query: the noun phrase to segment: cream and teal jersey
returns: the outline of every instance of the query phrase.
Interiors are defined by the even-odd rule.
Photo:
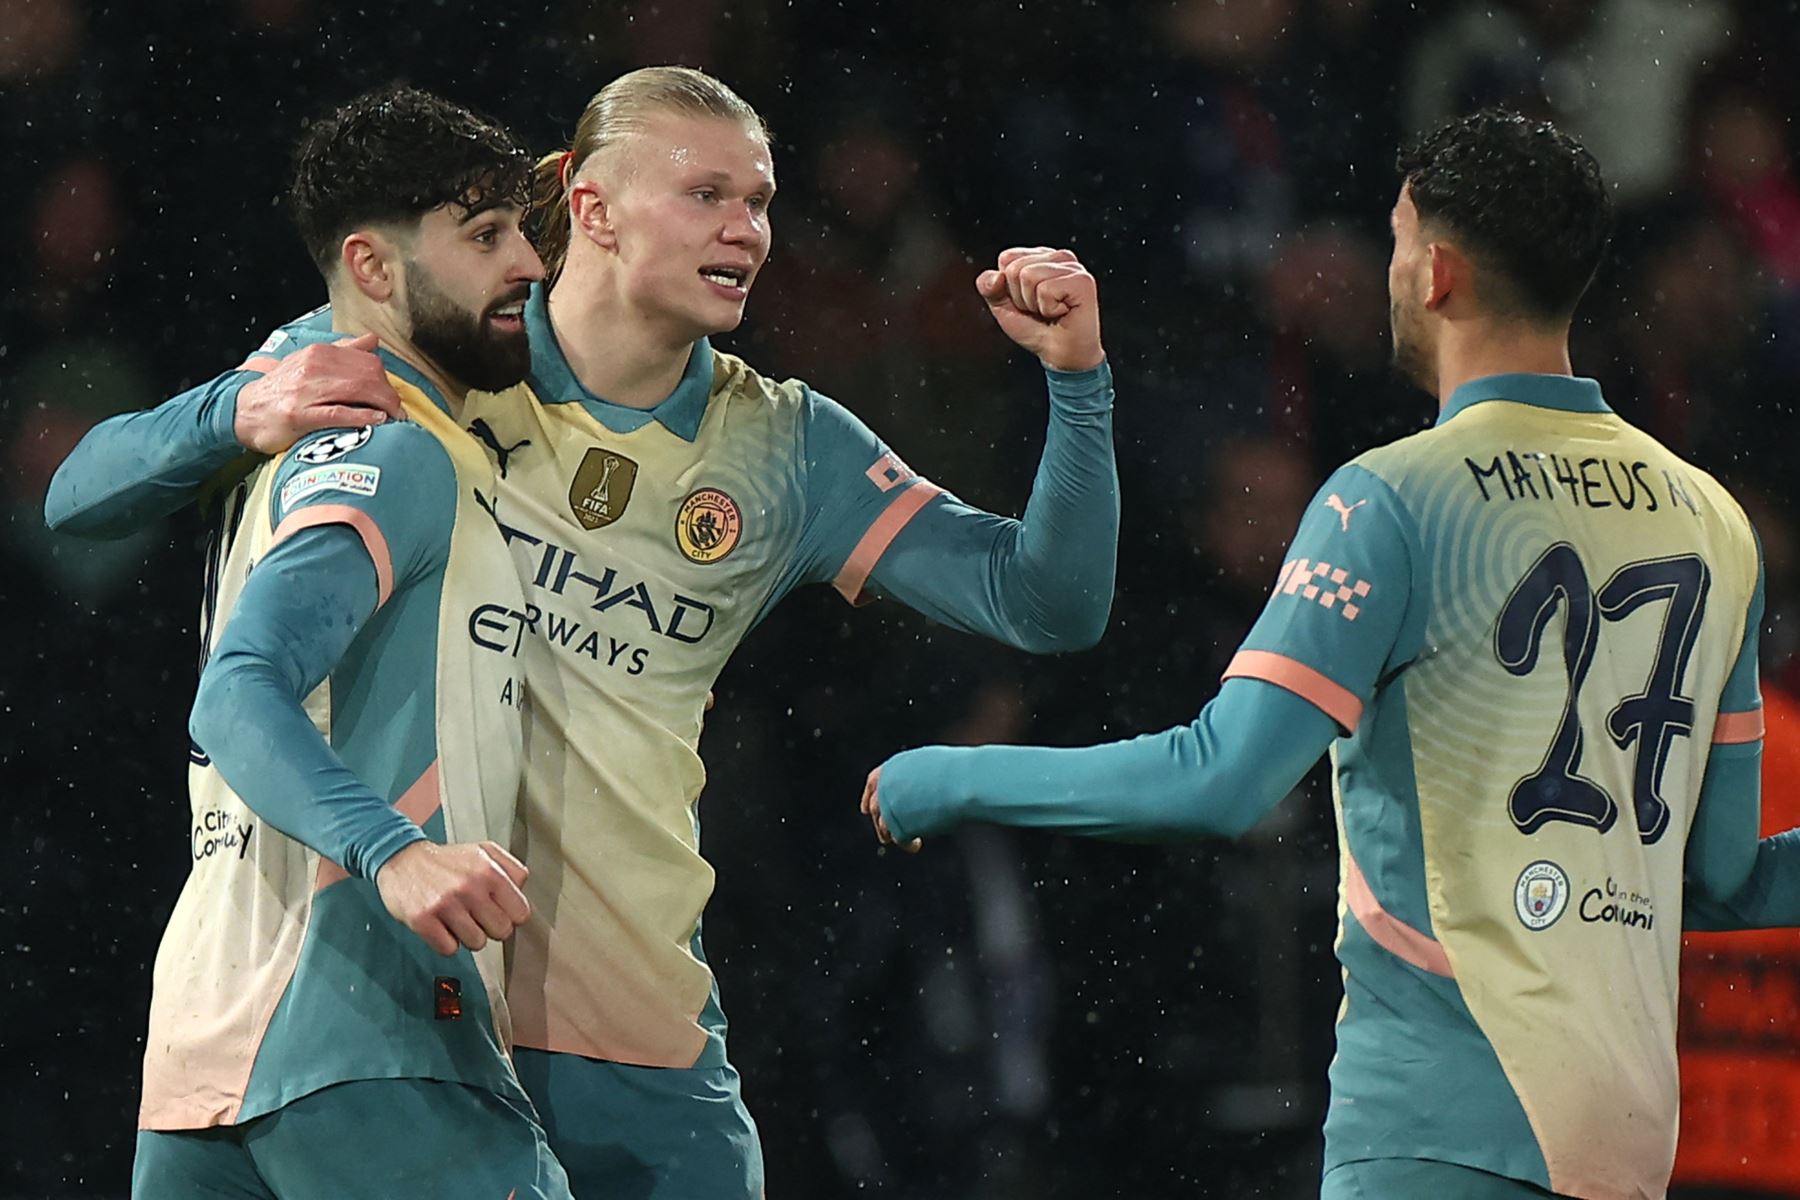
[[[724,1021],[699,941],[699,918],[713,888],[713,870],[699,853],[697,804],[706,778],[698,748],[705,697],[729,656],[757,621],[797,585],[829,582],[851,601],[890,593],[950,623],[1047,649],[1096,637],[1109,600],[1118,508],[1110,454],[1110,386],[1105,370],[1051,379],[1053,406],[1066,428],[1052,430],[1035,544],[1020,544],[1021,524],[973,511],[915,473],[844,408],[797,381],[777,382],[699,341],[676,391],[654,410],[623,409],[587,393],[568,368],[538,289],[526,311],[534,362],[527,384],[505,395],[471,397],[464,421],[494,452],[499,472],[499,518],[524,586],[525,665],[534,698],[526,726],[526,775],[517,848],[533,871],[526,890],[536,912],[512,947],[508,976],[516,1045],[660,1068],[724,1063]],[[1053,585],[1024,588],[986,566],[1011,554],[1034,565],[1034,582],[1059,571]],[[1071,551],[1054,564],[1051,545]],[[978,557],[983,570],[957,570]]]
[[[209,653],[194,711],[190,775],[192,868],[157,955],[139,1126],[147,1130],[187,1130],[245,1122],[337,1082],[415,1077],[472,1085],[527,1104],[510,1068],[500,947],[442,958],[387,913],[371,880],[391,855],[416,840],[506,842],[512,833],[521,769],[521,677],[516,623],[521,594],[493,516],[493,469],[421,375],[383,354],[409,419],[372,429],[322,431],[258,467],[230,492],[208,564],[202,634]],[[275,334],[247,370],[330,333],[294,326]]]
[[[1303,522],[1265,610],[1232,663],[1223,690],[1192,725],[1123,744],[1072,751],[931,748],[898,756],[883,767],[878,796],[892,834],[909,839],[973,818],[1115,836],[1242,831],[1282,795],[1332,740],[1341,858],[1339,953],[1346,979],[1326,1129],[1326,1165],[1406,1157],[1465,1165],[1591,1200],[1663,1196],[1673,1160],[1679,1094],[1674,1037],[1684,872],[1728,896],[1748,872],[1756,843],[1755,759],[1762,729],[1755,663],[1762,591],[1757,545],[1744,513],[1720,485],[1611,413],[1592,381],[1508,374],[1457,389],[1432,429],[1361,456],[1328,479]]]

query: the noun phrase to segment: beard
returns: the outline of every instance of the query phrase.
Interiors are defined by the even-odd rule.
[[[408,296],[413,344],[453,379],[473,390],[497,393],[524,380],[530,365],[530,345],[523,327],[517,333],[497,331],[487,319],[495,309],[526,299],[529,289],[522,288],[512,295],[500,297],[478,314],[461,307],[439,287],[430,272],[414,261],[406,264],[410,286]]]
[[[1390,300],[1390,326],[1392,345],[1392,365],[1395,371],[1409,382],[1435,396],[1438,381],[1432,348],[1428,344],[1428,338],[1413,312],[1407,309],[1397,300]]]

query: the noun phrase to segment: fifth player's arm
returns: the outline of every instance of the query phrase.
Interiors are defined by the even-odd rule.
[[[311,345],[286,355],[277,334],[244,364],[149,410],[111,417],[90,430],[57,471],[45,499],[45,522],[56,531],[96,539],[120,538],[193,502],[209,479],[246,453],[271,454],[284,449],[307,432],[334,427],[359,427],[401,417],[399,401],[386,379],[371,336],[338,344]]]
[[[923,748],[896,755],[871,776],[863,807],[889,839],[905,843],[968,821],[983,821],[1118,839],[1150,839],[1242,834],[1294,786],[1340,733],[1354,729],[1381,680],[1390,678],[1416,650],[1424,616],[1411,581],[1416,533],[1396,498],[1381,480],[1353,464],[1329,480],[1302,523],[1276,591],[1230,667],[1225,685],[1193,722],[1158,734],[1082,749],[1000,746]],[[1343,527],[1325,498],[1340,493],[1356,507],[1356,527]],[[1342,564],[1343,580],[1311,575],[1316,563]],[[1346,617],[1341,589],[1353,596],[1354,610]]]

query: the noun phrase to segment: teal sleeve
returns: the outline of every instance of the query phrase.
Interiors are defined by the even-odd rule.
[[[1761,818],[1761,738],[1751,742],[1712,744],[1685,852],[1686,891],[1700,891],[1713,898],[1729,897],[1742,888],[1755,866]],[[1761,628],[1765,609],[1764,576],[1759,545],[1757,576],[1745,620],[1743,638],[1738,656],[1721,694],[1719,714],[1760,711],[1762,704],[1758,667]]]
[[[1160,840],[1206,836],[1237,837],[1252,827],[1301,780],[1337,735],[1332,718],[1288,690],[1254,679],[1229,680],[1191,724],[1125,741],[1074,749],[1002,746],[921,748],[897,755],[882,766],[876,794],[890,832],[901,841],[942,833],[964,822],[984,822],[1120,840]]]
[[[1050,412],[1044,451],[1023,516],[1015,520],[975,509],[918,476],[851,414],[820,396],[810,411],[807,432],[807,525],[801,541],[814,578],[833,579],[852,601],[870,594],[891,597],[944,624],[1038,653],[1084,648],[1100,640],[1113,596],[1119,524],[1119,493],[1112,432],[1113,389],[1110,368],[1104,364],[1090,372],[1047,372]]]
[[[293,321],[272,332],[243,365],[147,411],[114,416],[91,429],[55,473],[45,499],[45,519],[51,530],[96,539],[120,538],[191,503],[214,474],[247,452],[238,442],[235,430],[237,398],[243,387],[268,369],[269,364],[307,344],[334,339],[328,306]]]
[[[425,837],[423,830],[363,783],[341,761],[301,706],[303,701],[336,666],[378,606],[377,573],[361,536],[347,525],[327,524],[304,529],[274,546],[254,568],[204,671],[190,719],[190,733],[230,786],[262,820],[360,877],[371,878],[394,852]]]
[[[56,471],[45,499],[45,521],[56,532],[106,540],[125,536],[191,502],[209,477],[244,453],[234,431],[237,394],[256,373],[233,370],[149,410],[112,417],[91,429]]]
[[[415,422],[395,422],[376,426],[322,430],[305,435],[281,458],[272,485],[271,526],[276,529],[306,509],[325,509],[339,514],[336,521],[359,524],[379,567],[387,565],[395,591],[447,562],[457,498],[457,480],[448,453],[435,436]]]
[[[1720,901],[1693,887],[1686,890],[1684,905],[1684,929],[1721,932],[1754,929],[1800,927],[1800,828],[1762,839],[1757,845],[1754,863],[1747,880],[1728,900]]]
[[[1384,678],[1410,661],[1422,644],[1427,602],[1414,565],[1422,559],[1416,525],[1400,499],[1383,479],[1353,462],[1336,471],[1319,490],[1304,515],[1265,606],[1229,667],[1227,675],[1260,678],[1297,692],[1334,717],[1345,731],[1354,731],[1362,710]]]

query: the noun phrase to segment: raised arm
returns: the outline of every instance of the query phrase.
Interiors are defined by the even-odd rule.
[[[1112,431],[1113,386],[1101,344],[1095,282],[1070,252],[1040,249],[1009,249],[977,283],[998,323],[1019,345],[1037,355],[1046,369],[1051,411],[1043,454],[1023,517],[1013,519],[974,509],[915,473],[855,418],[825,397],[809,396],[807,447],[810,558],[849,600],[890,596],[951,627],[981,634],[1034,653],[1078,649],[1097,643],[1105,627],[1113,594],[1119,522],[1119,500]]]
[[[246,453],[268,455],[285,449],[306,432],[335,427],[362,427],[401,417],[400,405],[376,354],[374,336],[300,345],[288,326],[275,334],[243,365],[150,410],[112,417],[91,429],[57,471],[45,499],[45,520],[56,531],[100,540],[121,537],[192,502],[212,476]]]

